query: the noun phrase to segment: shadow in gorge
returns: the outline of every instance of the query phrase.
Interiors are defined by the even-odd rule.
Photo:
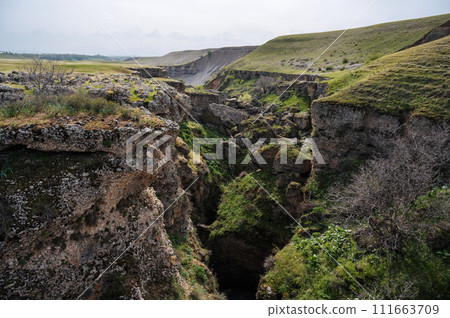
[[[234,264],[226,264],[225,266],[219,265],[214,266],[213,262],[213,267],[218,279],[220,291],[226,295],[227,299],[234,300],[252,300],[256,299],[256,294],[259,281],[259,273],[255,273],[247,270],[241,266]]]
[[[198,234],[203,243],[211,253],[210,262],[209,264],[211,269],[217,277],[220,291],[226,295],[227,299],[236,300],[250,300],[255,299],[260,277],[263,271],[263,263],[267,253],[261,251],[245,244],[240,241],[230,238],[212,242],[208,239],[209,235],[209,230],[198,227]]]
[[[268,246],[257,244],[252,240],[248,240],[231,235],[210,240],[210,226],[217,218],[217,211],[221,196],[220,188],[212,187],[210,192],[206,201],[202,203],[201,209],[197,210],[193,217],[197,230],[197,234],[204,247],[208,249],[211,253],[209,263],[210,268],[216,276],[218,281],[220,291],[226,295],[227,299],[234,300],[249,300],[256,299],[256,293],[260,278],[264,271],[263,264],[266,257],[271,253],[273,246]]]

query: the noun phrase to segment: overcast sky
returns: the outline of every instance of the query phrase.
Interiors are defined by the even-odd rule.
[[[127,51],[136,56],[157,56],[176,50],[210,48],[227,46],[258,45],[280,35],[346,29],[374,0],[224,0],[220,1],[208,0],[121,0],[0,0],[0,51],[39,53],[72,53],[114,55],[127,55],[121,47],[108,36],[105,32],[94,20],[98,21]],[[441,14],[450,12],[449,0],[378,0],[370,10],[363,15],[354,27]],[[77,1],[89,13],[91,17],[77,5]]]

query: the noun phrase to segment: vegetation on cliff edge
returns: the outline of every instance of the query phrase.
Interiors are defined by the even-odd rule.
[[[324,102],[337,103],[357,107],[372,107],[381,112],[394,115],[401,115],[411,111],[416,115],[420,115],[438,120],[448,120],[450,116],[450,72],[447,67],[450,61],[450,36],[441,39],[401,51],[381,58],[353,72],[341,75],[330,83],[331,93],[335,93],[320,100]]]

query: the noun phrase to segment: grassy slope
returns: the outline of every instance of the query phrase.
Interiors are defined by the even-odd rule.
[[[113,62],[91,61],[81,61],[79,62],[61,62],[70,69],[74,69],[75,72],[86,73],[97,73],[101,72],[107,74],[120,73],[127,74],[132,72],[125,67],[136,66],[129,64],[125,64],[122,62]],[[29,61],[26,59],[18,59],[0,58],[0,72],[8,73],[15,70],[19,70],[24,63]]]
[[[331,81],[332,90],[337,90],[336,87],[346,87],[327,97],[321,101],[344,104],[356,107],[371,106],[382,112],[397,115],[412,111],[416,114],[440,120],[450,118],[450,72],[448,68],[450,61],[450,36],[442,39],[401,51],[381,58],[368,64],[353,72]]]
[[[349,30],[317,61],[312,70],[317,72],[320,66],[324,72],[327,66],[335,69],[343,66],[344,59],[348,60],[347,66],[353,63],[364,63],[371,60],[397,51],[413,43],[422,37],[433,28],[438,26],[450,19],[450,14],[382,24]],[[309,63],[321,53],[342,31],[332,31],[332,32],[292,35],[278,37],[268,42],[228,67],[228,68],[243,70],[253,70],[295,73],[305,68],[305,66],[299,66],[302,62]]]
[[[208,54],[208,51],[213,51],[217,49],[203,49],[201,50],[193,50],[179,51],[171,52],[163,56],[159,57],[144,57],[137,59],[137,60],[144,65],[181,65],[189,63],[199,59],[204,55]]]

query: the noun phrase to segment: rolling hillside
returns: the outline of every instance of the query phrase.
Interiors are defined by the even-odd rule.
[[[85,60],[83,61],[63,61],[60,63],[69,69],[79,73],[97,73],[101,72],[105,74],[130,74],[131,72],[127,67],[131,66],[122,62],[102,61],[93,61]],[[9,72],[21,70],[24,64],[30,60],[24,59],[20,59],[0,58],[0,72],[9,73]]]
[[[137,58],[137,61],[143,65],[160,66],[166,66],[181,65],[195,61],[208,54],[208,51],[213,51],[217,49],[203,49],[201,50],[188,50],[171,52],[162,56],[158,57],[143,57]],[[131,61],[131,59],[127,59]]]
[[[346,87],[321,100],[331,103],[337,103],[357,107],[374,107],[380,112],[398,115],[408,111],[431,118],[448,120],[450,116],[450,72],[448,68],[450,61],[450,36],[438,40],[420,45],[385,56],[342,77],[331,81],[332,86],[344,86]]]
[[[450,19],[450,14],[381,24],[348,30],[315,64],[311,69],[312,72],[328,72],[339,69],[355,68],[366,62],[397,51],[415,43],[433,29],[441,25]],[[295,73],[303,70],[343,31],[333,31],[329,32],[281,36],[271,40],[229,66],[227,69]]]

